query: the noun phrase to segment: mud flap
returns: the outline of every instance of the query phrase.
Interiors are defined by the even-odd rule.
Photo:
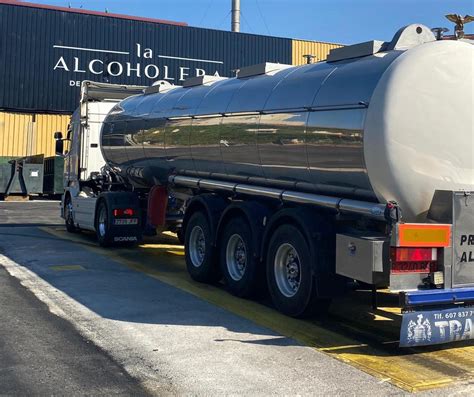
[[[104,199],[107,205],[109,222],[107,233],[107,243],[112,245],[135,244],[140,242],[142,238],[141,221],[141,211],[138,198],[134,193],[128,192],[108,192],[101,195],[99,199]],[[134,215],[129,217],[114,217],[114,210],[122,209],[129,208],[133,210]]]
[[[402,323],[400,335],[400,347],[409,347],[431,345],[474,339],[474,305],[467,307],[458,307],[446,309],[417,311],[404,313]]]

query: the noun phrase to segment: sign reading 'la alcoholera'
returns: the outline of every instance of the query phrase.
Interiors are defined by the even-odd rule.
[[[143,48],[141,44],[135,43],[135,57],[139,59],[133,62],[126,59],[120,60],[120,58],[130,58],[130,52],[126,51],[118,51],[94,48],[88,48],[56,45],[52,46],[58,50],[62,50],[56,59],[53,67],[53,71],[60,71],[78,74],[87,74],[95,76],[102,76],[104,81],[109,81],[109,77],[123,77],[143,79],[144,78],[152,80],[149,84],[154,80],[165,80],[174,83],[178,83],[183,81],[190,77],[206,75],[211,74],[215,76],[219,76],[218,71],[212,65],[224,63],[222,61],[181,57],[160,54],[156,56],[154,51],[150,48]],[[149,62],[154,59],[180,61],[189,65],[198,63],[200,67],[184,66],[183,65],[171,68],[169,65],[163,64],[158,65],[153,62]],[[95,57],[90,54],[102,53],[102,57]],[[209,73],[202,65],[209,64]],[[70,81],[76,83],[76,75],[75,79]],[[70,56],[72,51],[74,56]],[[78,84],[69,84],[72,86]],[[61,52],[67,51],[65,54]]]

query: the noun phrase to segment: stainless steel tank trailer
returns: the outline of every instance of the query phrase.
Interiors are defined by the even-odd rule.
[[[140,241],[144,229],[175,230],[184,242],[187,269],[192,278],[205,283],[223,279],[230,292],[246,298],[267,288],[277,309],[293,317],[325,310],[331,298],[340,292],[347,280],[356,280],[376,288],[387,288],[400,293],[403,316],[401,345],[429,344],[474,337],[472,323],[474,312],[467,307],[474,302],[474,205],[471,193],[474,187],[473,82],[474,46],[461,41],[437,40],[427,26],[411,25],[399,30],[390,42],[373,41],[332,50],[326,62],[293,67],[279,64],[261,64],[240,69],[235,78],[198,77],[187,80],[182,87],[159,84],[142,90],[85,82],[80,106],[73,117],[70,130],[71,150],[67,156],[63,212],[68,230],[87,229],[95,231],[102,246]]]

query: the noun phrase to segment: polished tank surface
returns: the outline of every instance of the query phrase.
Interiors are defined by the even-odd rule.
[[[414,219],[426,212],[435,189],[472,187],[474,183],[472,116],[473,46],[464,43],[440,41],[418,45],[413,48],[380,52],[367,56],[330,63],[325,62],[295,67],[282,67],[269,73],[243,78],[224,79],[192,87],[177,87],[158,93],[133,96],[118,104],[105,120],[102,132],[102,150],[109,164],[134,184],[149,185],[166,182],[171,174],[196,176],[273,187],[381,202],[395,200],[401,203],[407,219]]]
[[[108,161],[125,175],[138,175],[141,171],[132,168],[151,167],[159,173],[157,177],[163,184],[172,173],[241,181],[278,187],[296,187],[303,190],[376,200],[368,178],[363,157],[363,129],[369,94],[386,68],[401,52],[392,52],[388,56],[330,64],[325,63],[283,68],[272,73],[242,78],[223,79],[212,83],[188,88],[176,87],[161,93],[133,96],[118,104],[104,122],[102,148]],[[365,84],[359,81],[362,69],[375,69],[366,75]],[[144,184],[156,183],[156,178],[152,181],[142,179]],[[326,89],[328,94],[320,95]]]

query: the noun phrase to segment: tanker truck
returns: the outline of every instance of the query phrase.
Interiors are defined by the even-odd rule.
[[[184,244],[186,268],[193,279],[206,284],[222,280],[231,293],[246,299],[267,290],[276,309],[290,316],[299,317],[325,311],[332,298],[343,291],[349,280],[374,288],[386,288],[399,295],[403,316],[400,337],[400,346],[426,345],[474,338],[474,196],[473,69],[474,47],[463,41],[437,40],[426,26],[413,24],[399,30],[390,42],[372,41],[332,50],[327,61],[300,66],[267,63],[241,68],[233,79],[202,75],[185,81],[183,87],[160,83],[136,93],[122,86],[123,101],[113,97],[96,101],[86,97],[71,121],[72,138],[62,200],[62,214],[69,232],[85,229],[95,232],[101,245],[137,244],[145,233],[157,230],[174,230]],[[86,106],[97,121],[92,129],[83,110]],[[91,91],[95,83],[85,82]]]

